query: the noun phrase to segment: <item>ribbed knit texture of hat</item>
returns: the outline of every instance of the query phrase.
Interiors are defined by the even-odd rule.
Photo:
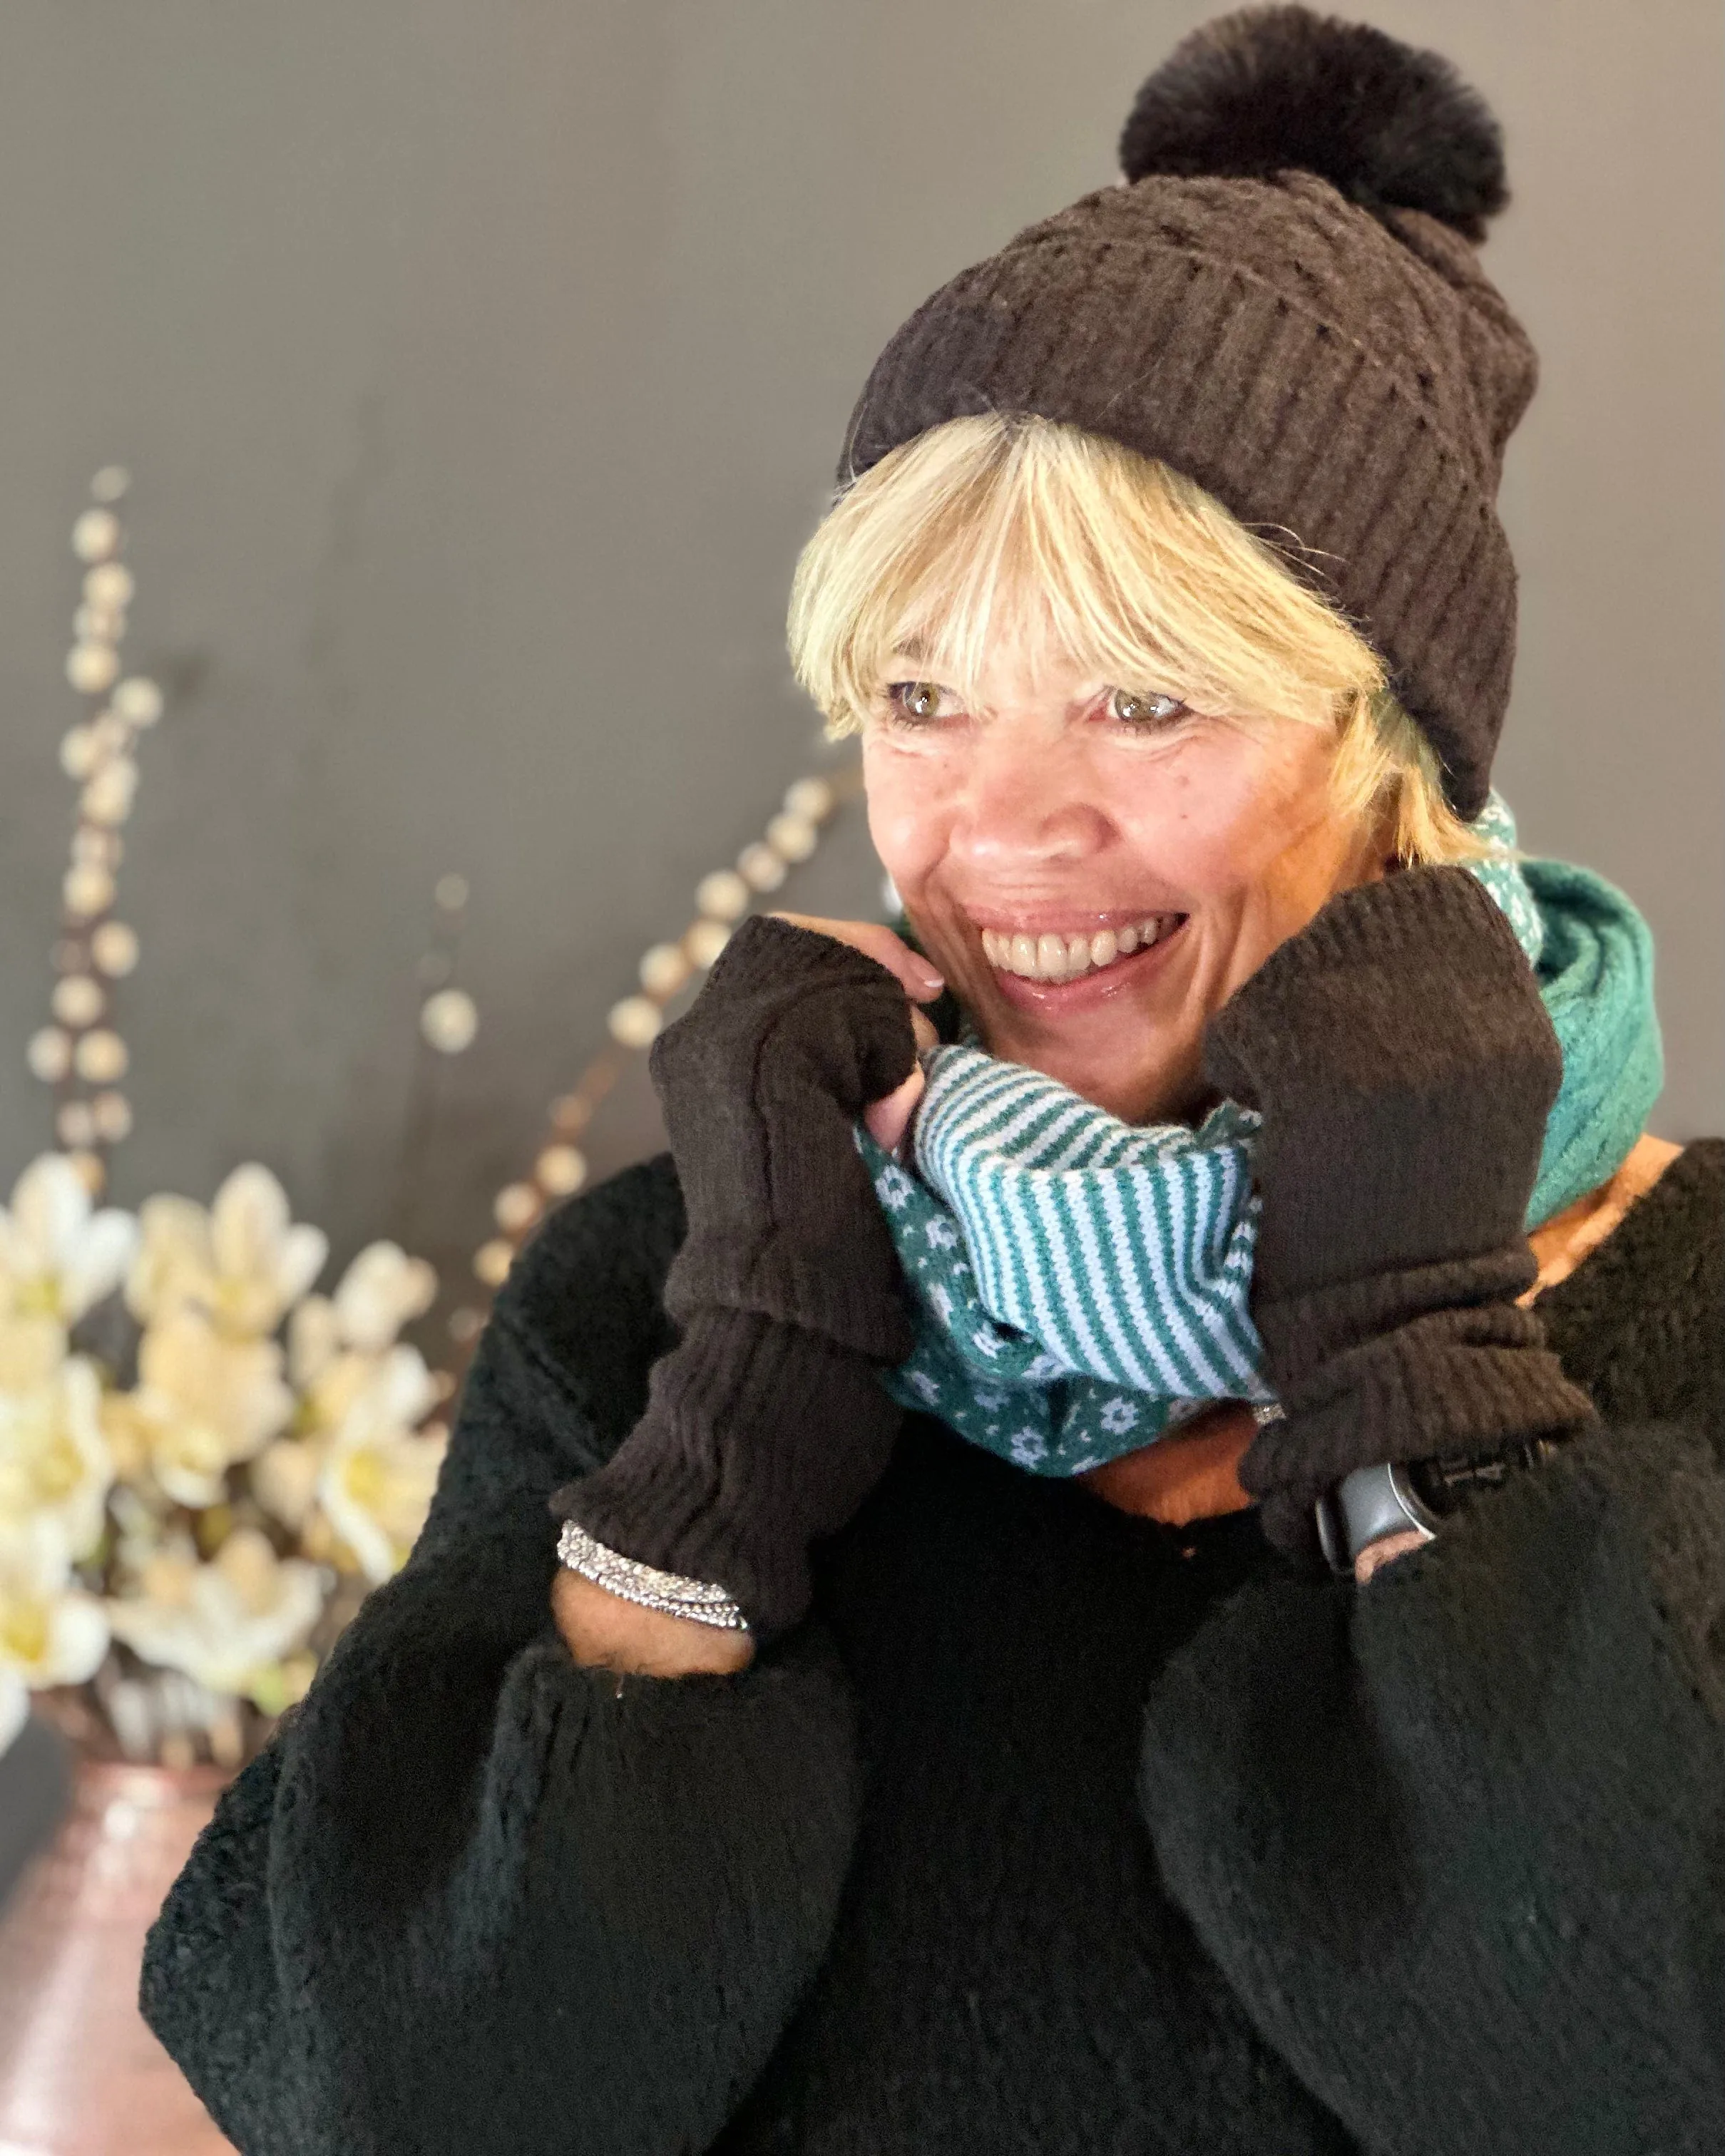
[[[1455,125],[1457,157],[1497,156],[1496,122],[1445,64],[1368,28],[1276,7],[1204,25],[1143,87],[1123,145],[1132,179],[1086,196],[944,285],[893,336],[872,371],[850,424],[839,477],[846,484],[926,429],[967,413],[1030,413],[1108,437],[1196,480],[1342,608],[1387,663],[1393,691],[1436,749],[1450,803],[1465,819],[1481,809],[1509,693],[1516,630],[1516,573],[1495,505],[1503,449],[1538,378],[1532,345],[1480,267],[1473,237],[1503,199],[1501,165],[1458,204],[1444,199],[1443,128]],[[1392,198],[1420,131],[1411,198],[1439,202],[1445,216]]]

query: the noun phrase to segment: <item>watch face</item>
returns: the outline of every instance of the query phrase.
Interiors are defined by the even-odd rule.
[[[1335,1540],[1340,1548],[1340,1569],[1351,1570],[1353,1560],[1373,1542],[1412,1529],[1426,1539],[1434,1533],[1438,1522],[1412,1487],[1404,1466],[1382,1462],[1375,1466],[1357,1470],[1344,1478],[1329,1497],[1334,1510]],[[1321,1540],[1324,1515],[1322,1504],[1318,1514]],[[1325,1545],[1332,1565],[1338,1561]]]

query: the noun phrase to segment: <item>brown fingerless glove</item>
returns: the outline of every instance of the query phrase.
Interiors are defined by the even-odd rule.
[[[1516,1303],[1537,1276],[1523,1224],[1548,1116],[1562,1077],[1560,1053],[1527,961],[1502,911],[1471,873],[1447,868],[1408,870],[1332,899],[1305,930],[1277,949],[1213,1020],[1206,1037],[1205,1074],[1220,1092],[1263,1113],[1254,1168],[1263,1204],[1250,1304],[1286,1419],[1264,1428],[1240,1462],[1241,1482],[1261,1501],[1266,1533],[1289,1550],[1314,1550],[1313,1502],[1357,1467],[1487,1450],[1517,1440],[1569,1435],[1594,1419],[1588,1398],[1565,1378],[1536,1315]]]
[[[654,1368],[646,1414],[607,1465],[554,1495],[552,1509],[626,1557],[725,1588],[757,1632],[768,1637],[796,1623],[809,1605],[809,1544],[842,1527],[886,1466],[900,1418],[875,1373],[908,1357],[914,1340],[895,1250],[854,1141],[853,1127],[865,1105],[891,1092],[915,1065],[915,1040],[903,987],[886,968],[834,939],[758,916],[738,929],[693,1007],[656,1042],[650,1061],[688,1210],[688,1234],[666,1280],[665,1306],[683,1328],[680,1343]]]
[[[901,1296],[899,1263],[852,1133],[865,1106],[893,1091],[915,1067],[916,1045],[904,988],[888,969],[841,942],[769,917],[753,917],[737,931],[692,1009],[656,1040],[649,1061],[683,1189],[690,1232],[666,1284],[666,1308],[678,1319],[699,1308],[721,1306],[789,1321],[886,1363],[905,1360],[913,1339]]]

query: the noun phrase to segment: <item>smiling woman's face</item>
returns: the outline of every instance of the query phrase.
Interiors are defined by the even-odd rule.
[[[1332,803],[1332,737],[1294,720],[1245,722],[1198,714],[1153,688],[1127,690],[1050,661],[1034,671],[1011,650],[996,654],[968,706],[901,654],[864,732],[864,764],[872,839],[924,947],[973,1017],[990,1053],[1047,1073],[1133,1123],[1188,1116],[1202,1104],[1201,1045],[1206,1021],[1276,947],[1307,923],[1331,895],[1383,873],[1383,835],[1343,819]]]

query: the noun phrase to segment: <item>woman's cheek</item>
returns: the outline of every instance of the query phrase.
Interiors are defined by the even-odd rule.
[[[926,767],[930,760],[885,746],[865,749],[864,762],[869,829],[875,850],[903,900],[911,904],[942,856],[945,818],[937,774]]]
[[[1124,822],[1127,844],[1142,866],[1150,886],[1178,896],[1185,910],[1196,911],[1209,902],[1236,897],[1259,877],[1264,834],[1248,799],[1235,800],[1183,780],[1174,780]]]
[[[1322,813],[1322,796],[1304,767],[1307,741],[1281,742],[1219,726],[1189,741],[1154,770],[1127,775],[1115,793],[1135,850],[1148,868],[1185,894],[1194,912],[1209,904],[1233,915],[1251,910],[1278,879],[1284,856]]]
[[[1152,752],[1128,747],[1114,752],[1111,768],[1097,773],[1117,826],[1148,869],[1196,891],[1220,886],[1241,874],[1243,843],[1249,854],[1266,803],[1260,757],[1252,752],[1255,745],[1238,733],[1216,728]]]

